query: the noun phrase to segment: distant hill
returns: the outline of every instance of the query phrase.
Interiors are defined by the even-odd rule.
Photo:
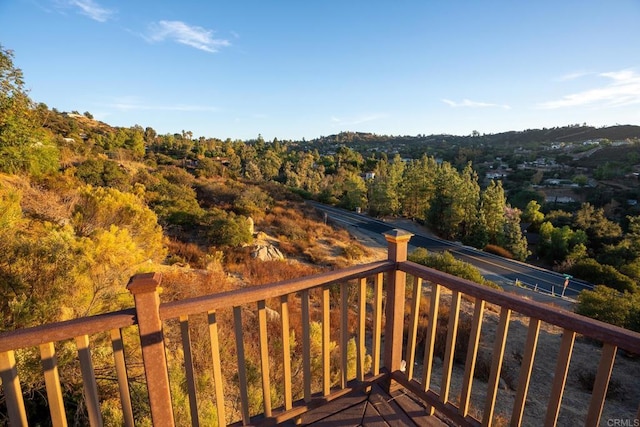
[[[328,136],[322,136],[309,141],[310,144],[355,144],[388,143],[435,142],[446,141],[460,143],[469,142],[491,144],[515,144],[528,145],[533,143],[554,142],[576,142],[594,139],[601,139],[605,138],[613,141],[627,139],[640,138],[640,126],[632,125],[621,125],[598,128],[590,126],[578,126],[577,125],[553,128],[531,129],[520,131],[509,131],[492,134],[460,135],[440,134],[409,136],[380,135],[371,133],[357,132],[344,132]]]

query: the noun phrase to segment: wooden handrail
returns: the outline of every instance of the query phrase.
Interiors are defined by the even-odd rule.
[[[354,266],[339,270],[330,271],[309,277],[297,278],[260,286],[250,287],[178,301],[161,304],[160,309],[160,316],[162,320],[166,320],[188,315],[237,306],[254,303],[261,300],[276,298],[320,286],[327,285],[373,275],[377,273],[392,271],[395,267],[395,263],[390,261],[379,261],[366,264]]]
[[[135,313],[135,308],[130,308],[124,310],[49,324],[41,325],[33,327],[9,331],[0,333],[0,353],[13,350],[30,347],[36,347],[45,343],[62,341],[75,338],[79,336],[107,332],[113,329],[117,329],[131,326],[136,324]]]
[[[631,353],[640,355],[640,333],[609,324],[574,313],[558,307],[544,304],[492,288],[411,262],[407,261],[398,264],[398,268],[407,273],[431,282],[439,284],[451,290],[458,291],[470,296],[478,298],[492,304],[515,311],[526,316],[536,318],[540,320],[597,340],[614,345]]]

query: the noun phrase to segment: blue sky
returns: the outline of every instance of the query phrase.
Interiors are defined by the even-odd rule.
[[[249,139],[261,134],[265,139],[308,139],[349,130],[393,135],[490,133],[582,123],[597,126],[640,123],[640,0],[435,1],[419,0],[232,1],[0,0],[0,44],[15,51],[15,65],[23,70],[32,99],[63,111],[89,111],[98,119],[115,126],[149,125],[161,134],[192,130],[194,136]]]

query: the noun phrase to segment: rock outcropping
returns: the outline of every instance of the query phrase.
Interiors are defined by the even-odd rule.
[[[252,254],[253,257],[263,261],[280,260],[284,260],[285,258],[281,251],[276,247],[270,244],[263,245],[259,244],[254,247]]]

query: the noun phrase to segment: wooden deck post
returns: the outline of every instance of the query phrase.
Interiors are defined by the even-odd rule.
[[[136,307],[136,315],[138,324],[146,379],[153,425],[173,427],[174,422],[165,351],[163,339],[162,324],[159,314],[159,297],[158,290],[161,280],[161,275],[157,273],[134,274],[127,286],[128,290],[133,294]]]
[[[386,308],[385,315],[386,321],[384,335],[384,366],[390,372],[401,370],[401,365],[403,354],[402,349],[406,277],[406,273],[397,269],[389,274],[386,290]],[[403,230],[395,229],[383,234],[388,243],[388,259],[397,263],[402,262],[407,260],[408,243],[413,234]]]

